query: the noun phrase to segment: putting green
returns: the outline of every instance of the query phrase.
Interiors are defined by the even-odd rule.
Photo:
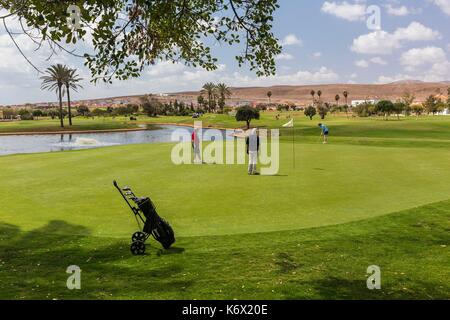
[[[281,143],[281,168],[278,176],[247,176],[245,165],[232,165],[174,166],[170,160],[171,144],[133,145],[71,152],[6,156],[0,158],[1,222],[20,227],[23,232],[45,226],[50,220],[62,220],[70,224],[85,226],[92,236],[127,238],[137,228],[131,213],[112,185],[112,180],[117,179],[120,184],[131,185],[139,195],[150,195],[158,207],[158,212],[172,223],[178,236],[222,235],[290,230],[337,224],[369,218],[448,199],[450,187],[450,149],[375,147],[340,144],[336,145],[296,144],[297,161],[295,170],[292,163],[292,146],[288,143]]]
[[[298,117],[296,170],[292,165],[291,129],[282,130],[281,165],[279,176],[247,176],[245,165],[174,166],[170,160],[171,144],[132,145],[72,152],[0,156],[0,298],[5,299],[449,299],[450,219],[450,147],[450,117],[434,117],[396,121],[332,118],[326,119],[333,132],[330,145],[317,144],[317,123]],[[130,234],[137,229],[132,215],[112,185],[112,179],[132,186],[139,195],[150,195],[157,204],[159,212],[173,224],[177,235],[177,243],[168,251],[153,241],[148,241],[146,256],[132,256],[129,252]],[[382,289],[369,291],[366,285],[366,267],[375,264],[382,268]],[[68,290],[66,267],[76,264],[82,268],[82,290]],[[217,116],[214,121],[227,120],[226,126],[236,124],[224,116]],[[275,127],[266,113],[261,124]]]

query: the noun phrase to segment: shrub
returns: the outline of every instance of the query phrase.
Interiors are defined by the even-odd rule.
[[[21,120],[32,120],[34,119],[32,114],[29,110],[23,109],[22,109],[18,112],[19,116],[20,114]]]
[[[260,115],[259,111],[249,106],[245,106],[237,109],[236,118],[237,121],[245,121],[247,125],[247,129],[251,128],[250,127],[250,122],[254,119],[258,120],[260,117]]]
[[[308,106],[305,110],[304,112],[305,116],[309,117],[311,121],[313,118],[316,114],[317,113],[315,108],[312,106]]]
[[[416,116],[420,116],[424,111],[424,107],[422,105],[418,104],[415,104],[411,106],[411,110]]]
[[[92,116],[105,116],[107,114],[107,110],[99,108],[96,108],[91,112]]]
[[[352,110],[355,113],[360,117],[369,117],[377,113],[375,111],[375,106],[374,104],[365,102],[367,103],[364,103],[354,107]]]
[[[77,113],[83,116],[85,116],[89,114],[89,108],[85,105],[79,105],[77,109]]]
[[[318,113],[321,119],[325,119],[326,115],[328,114],[329,108],[327,104],[325,104],[319,103],[319,104],[317,108]]]
[[[394,112],[395,112],[395,108],[393,103],[391,102],[393,101],[386,100],[382,100],[377,103],[375,109],[376,113],[384,116],[387,121],[389,116],[389,115]]]

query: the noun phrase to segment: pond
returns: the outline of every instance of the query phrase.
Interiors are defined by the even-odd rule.
[[[178,142],[172,139],[172,133],[178,129],[185,129],[192,133],[193,129],[189,127],[183,127],[171,125],[163,125],[154,130],[129,131],[125,132],[84,133],[70,134],[58,134],[14,135],[0,136],[0,155],[6,155],[24,153],[51,152],[57,152],[69,150],[76,150],[121,145],[151,143],[157,143]],[[211,136],[205,128],[203,140],[207,141],[211,141]],[[226,136],[224,131],[222,131],[222,138]]]

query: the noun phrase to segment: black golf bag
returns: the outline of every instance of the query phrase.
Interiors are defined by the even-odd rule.
[[[174,231],[173,230],[169,223],[159,216],[153,203],[149,197],[144,197],[138,198],[129,187],[120,188],[115,180],[114,185],[118,190],[134,214],[140,230],[136,232],[132,235],[132,243],[130,249],[134,255],[140,255],[145,253],[145,242],[151,234],[156,241],[160,242],[165,249],[169,249],[175,241]],[[133,201],[136,206],[132,205],[129,200]]]

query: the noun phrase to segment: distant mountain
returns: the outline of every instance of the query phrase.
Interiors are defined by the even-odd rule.
[[[232,94],[231,103],[241,101],[246,101],[256,103],[261,103],[268,102],[267,94],[268,90],[272,92],[271,101],[277,103],[287,103],[291,102],[302,105],[306,105],[311,104],[312,100],[311,91],[322,90],[322,101],[335,103],[335,98],[338,93],[340,96],[339,104],[345,103],[343,92],[348,90],[348,104],[353,100],[376,99],[386,99],[394,101],[401,98],[406,92],[412,93],[415,97],[417,102],[423,102],[429,95],[442,94],[446,94],[450,83],[429,83],[416,80],[404,80],[386,84],[340,84],[310,85],[290,86],[286,85],[266,87],[243,87],[231,88]],[[198,91],[174,93],[172,95],[185,99],[191,99],[195,102],[197,96],[201,93]]]
[[[312,103],[311,90],[317,91],[322,90],[322,101],[335,103],[335,98],[338,93],[340,96],[339,104],[344,104],[346,99],[342,96],[344,91],[349,91],[348,104],[353,100],[376,99],[386,99],[394,101],[401,98],[407,92],[412,93],[415,97],[417,102],[423,102],[430,95],[447,95],[447,90],[450,86],[450,81],[431,83],[414,80],[403,80],[392,83],[384,84],[350,84],[282,85],[267,87],[237,87],[231,88],[232,96],[226,101],[230,105],[235,105],[264,103],[268,103],[267,92],[272,91],[271,103],[293,103],[304,106]],[[139,103],[141,95],[131,95],[127,96],[113,97],[75,101],[74,104],[84,104],[94,107],[103,107],[107,105],[114,106]],[[154,95],[159,99],[166,102],[177,100],[181,102],[197,104],[197,98],[200,94],[200,91],[188,91]]]
[[[393,82],[390,84],[416,84],[425,83],[424,81],[418,80],[401,80],[399,81]]]

